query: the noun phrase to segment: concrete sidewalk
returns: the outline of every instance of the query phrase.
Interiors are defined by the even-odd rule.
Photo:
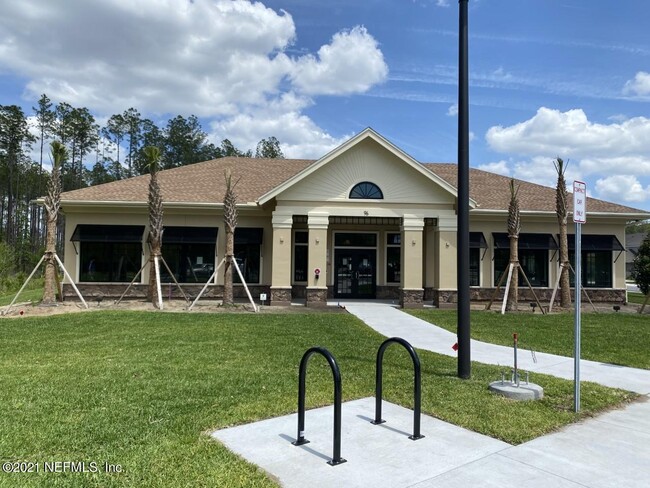
[[[458,355],[451,347],[458,341],[455,334],[410,315],[387,303],[372,303],[345,303],[346,310],[356,316],[382,335],[389,337],[401,337],[411,343],[413,347],[455,357]],[[632,391],[646,395],[650,394],[650,370],[630,368],[587,360],[581,360],[581,380],[595,382],[603,385]],[[574,379],[574,362],[573,358],[538,352],[533,355],[529,350],[519,349],[518,365],[521,370],[547,374],[567,379]],[[513,364],[513,348],[471,340],[471,360],[488,364],[500,365],[511,368]]]
[[[306,411],[305,435],[311,442],[298,448],[290,443],[296,438],[297,414],[216,431],[212,435],[232,450],[268,472],[286,487],[312,486],[318,488],[362,487],[413,488],[462,488],[474,486],[500,488],[619,488],[644,488],[650,485],[650,400],[643,401],[567,427],[516,447],[425,415],[421,418],[423,439],[412,441],[408,439],[413,423],[413,411],[383,401],[384,424],[374,426],[369,422],[374,416],[374,398],[367,398],[344,403],[342,407],[342,433],[341,454],[348,462],[334,467],[325,463],[332,456],[332,406]],[[403,312],[388,304],[346,302],[346,309],[385,336],[405,338],[415,347],[454,356],[455,335]],[[581,361],[583,379],[646,394],[650,393],[650,371],[619,367],[591,361]],[[538,352],[536,364],[529,351],[520,351],[519,361],[522,368],[571,379],[573,375],[573,359]],[[512,348],[472,341],[472,360],[511,367]]]

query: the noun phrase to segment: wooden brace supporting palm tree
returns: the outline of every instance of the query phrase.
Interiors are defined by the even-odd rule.
[[[45,252],[12,301],[5,311],[7,313],[41,265],[45,262],[44,285],[44,291],[41,305],[55,305],[57,294],[63,299],[61,284],[58,277],[56,266],[58,264],[84,306],[88,308],[87,304],[68,272],[56,253],[56,245],[57,223],[60,206],[61,182],[61,167],[67,156],[66,147],[58,141],[53,141],[51,145],[52,169],[47,188],[48,192],[44,200],[44,205],[46,213],[46,247]]]
[[[534,297],[536,302],[543,314],[545,312],[524,271],[521,267],[518,258],[518,242],[521,225],[518,197],[519,186],[515,186],[515,182],[512,178],[509,185],[510,193],[510,200],[508,212],[507,228],[508,232],[510,252],[509,264],[506,270],[501,274],[494,293],[485,310],[489,310],[500,289],[504,279],[507,276],[502,313],[506,311],[517,311],[518,307],[518,287],[519,273],[520,271]]]

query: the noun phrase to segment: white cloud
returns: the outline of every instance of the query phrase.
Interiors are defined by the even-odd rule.
[[[632,80],[627,81],[623,89],[623,93],[627,95],[631,95],[635,96],[644,97],[650,96],[650,73],[642,71],[639,71]]]
[[[291,78],[295,86],[300,92],[308,94],[348,94],[365,92],[373,85],[385,80],[388,73],[388,68],[378,47],[377,42],[367,31],[365,27],[358,26],[348,31],[343,31],[335,34],[330,44],[322,46],[319,50],[317,56],[307,55],[297,59]]]
[[[488,163],[478,166],[478,169],[489,172],[499,174],[505,176],[510,176],[511,172],[507,161],[501,160],[497,162]]]
[[[280,134],[265,131],[263,122],[270,109],[278,120],[284,120],[306,138],[302,142],[307,153],[329,140],[336,141],[300,111],[311,103],[308,97],[322,94],[345,95],[364,92],[386,78],[388,70],[377,42],[365,28],[357,26],[334,34],[330,43],[321,47],[316,54],[289,55],[296,36],[295,24],[290,13],[267,8],[263,3],[243,0],[92,0],[66,0],[65,10],[56,3],[39,0],[22,0],[18,2],[5,2],[0,20],[0,71],[26,79],[24,98],[35,101],[43,92],[56,102],[65,101],[75,106],[85,106],[98,115],[111,115],[133,106],[148,116],[170,114],[195,115],[205,118],[222,127],[243,127],[245,119],[259,119],[259,127],[245,129],[255,141],[273,134],[282,141]],[[291,147],[299,152],[301,145],[296,141]]]
[[[639,180],[634,175],[616,175],[598,179],[596,183],[596,192],[599,198],[610,200],[627,202],[632,203],[644,202],[650,199],[650,185],[644,189]]]
[[[573,158],[592,156],[610,157],[616,155],[650,154],[650,119],[643,117],[635,117],[620,123],[614,123],[607,125],[590,122],[582,109],[574,109],[567,112],[541,107],[531,119],[508,127],[496,126],[489,129],[486,135],[486,140],[491,148],[500,152],[528,155],[567,155]]]
[[[564,158],[568,163],[565,179],[569,182],[576,180],[586,181],[590,192],[599,198],[622,203],[650,201],[650,130],[650,119],[644,117],[626,118],[610,124],[600,124],[589,121],[583,110],[577,109],[564,112],[543,107],[531,119],[508,127],[492,127],[487,131],[486,139],[491,148],[501,153],[517,155],[518,161],[509,160],[509,164],[515,177],[547,186],[555,186],[557,176],[552,161],[558,156]]]
[[[447,115],[451,117],[456,117],[458,114],[458,105],[459,104],[455,103],[451,105],[450,105],[447,112]]]
[[[450,7],[449,0],[437,0],[436,3],[437,6],[442,7]]]
[[[266,106],[246,113],[241,113],[233,117],[219,121],[215,121],[212,125],[211,139],[216,143],[227,137],[237,147],[254,149],[258,141],[263,137],[272,134],[281,142],[281,148],[285,156],[289,158],[319,158],[348,139],[349,135],[338,138],[333,137],[319,127],[306,115],[301,114],[301,111],[312,103],[309,98],[301,97],[293,93],[287,93]]]

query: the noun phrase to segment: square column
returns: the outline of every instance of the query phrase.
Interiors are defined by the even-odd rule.
[[[290,305],[292,292],[291,279],[292,251],[292,234],[293,216],[290,214],[284,214],[273,211],[272,222],[273,231],[272,244],[272,270],[270,295],[271,305]]]
[[[435,258],[435,266],[437,270],[437,276],[435,282],[435,290],[433,298],[434,305],[439,306],[445,303],[457,303],[457,224],[455,218],[440,218],[438,227],[435,234],[436,241]]]
[[[400,296],[400,306],[403,308],[419,308],[423,306],[423,297],[424,293],[423,282],[423,239],[424,219],[413,215],[404,215],[401,231],[402,247],[401,245],[402,270]]]
[[[329,219],[329,214],[325,212],[310,212],[308,215],[308,227],[309,231],[308,250],[308,283],[306,291],[306,302],[307,306],[318,307],[324,307],[327,303],[327,285],[328,281],[327,266],[327,243]],[[319,274],[315,273],[317,269],[321,272]]]

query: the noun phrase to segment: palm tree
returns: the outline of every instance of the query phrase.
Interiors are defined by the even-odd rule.
[[[44,204],[46,211],[46,234],[45,265],[44,290],[42,304],[51,305],[56,303],[57,284],[55,255],[56,249],[57,222],[60,205],[61,183],[61,167],[67,156],[67,151],[64,145],[58,141],[51,142],[52,169],[48,185],[48,193],[44,200]]]
[[[510,195],[511,195],[508,212],[508,219],[507,223],[508,235],[510,243],[510,265],[512,268],[512,277],[511,277],[506,309],[510,311],[516,311],[518,307],[518,282],[519,272],[518,249],[518,239],[521,225],[520,218],[520,213],[518,197],[519,186],[515,186],[515,179],[510,179]]]
[[[230,171],[226,171],[225,177],[226,183],[226,190],[224,198],[224,222],[226,234],[226,245],[224,269],[224,282],[223,305],[234,305],[232,274],[232,263],[234,251],[234,235],[237,224],[237,220],[236,195],[234,191],[235,184],[232,183],[232,175]]]
[[[556,187],[556,215],[558,220],[560,241],[559,244],[559,257],[561,265],[560,272],[560,306],[563,308],[570,308],[571,304],[569,268],[567,228],[567,203],[568,197],[566,187],[565,174],[568,163],[565,163],[561,158],[557,157],[554,165],[558,176]]]
[[[150,179],[148,191],[149,221],[149,233],[148,238],[151,248],[149,283],[147,297],[155,306],[159,303],[156,269],[156,258],[161,257],[161,246],[163,227],[163,208],[161,190],[157,177],[159,168],[160,155],[160,151],[157,147],[149,146],[143,149],[144,154],[150,174]]]

